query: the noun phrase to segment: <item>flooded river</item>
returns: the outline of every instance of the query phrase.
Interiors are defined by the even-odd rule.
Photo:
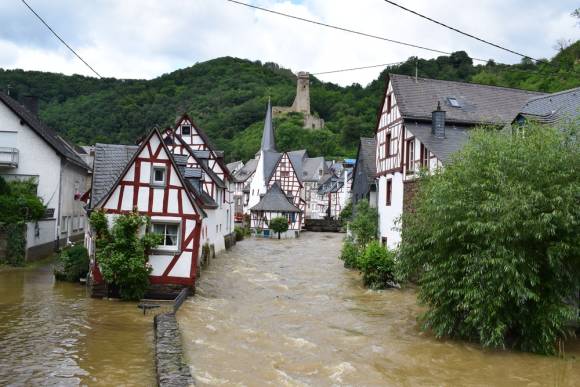
[[[177,316],[182,329],[187,360],[199,385],[294,386],[309,385],[400,386],[434,385],[481,386],[580,386],[580,341],[566,344],[567,358],[563,359],[508,352],[481,351],[479,347],[461,342],[436,340],[418,329],[416,317],[419,312],[414,291],[402,290],[376,292],[364,289],[357,274],[344,268],[337,258],[342,235],[334,234],[304,233],[299,240],[250,240],[241,242],[231,251],[215,259],[198,284],[197,295],[185,303]]]
[[[100,386],[155,386],[152,329],[152,317],[142,315],[133,303],[90,299],[81,285],[55,282],[49,265],[36,269],[21,269],[0,272],[0,386],[75,386],[79,385]]]

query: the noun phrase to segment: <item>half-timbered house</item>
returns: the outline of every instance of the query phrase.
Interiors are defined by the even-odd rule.
[[[522,90],[475,84],[419,78],[409,76],[389,74],[376,126],[376,175],[378,183],[378,207],[380,222],[380,236],[382,241],[392,248],[396,247],[400,241],[400,231],[397,222],[403,212],[412,208],[412,201],[416,186],[415,181],[421,168],[431,171],[444,166],[450,159],[452,154],[458,150],[467,142],[469,130],[477,125],[488,125],[499,128],[510,122],[527,100],[540,94]]]
[[[159,295],[173,295],[181,287],[194,287],[196,274],[203,220],[206,215],[199,205],[200,199],[193,187],[200,184],[198,169],[186,166],[183,160],[178,164],[163,139],[160,132],[155,129],[143,140],[138,148],[119,145],[96,144],[95,149],[95,161],[94,178],[89,205],[92,210],[104,210],[111,224],[116,215],[136,211],[151,218],[151,228],[143,232],[154,232],[163,235],[163,243],[155,247],[147,259],[153,270],[149,278],[155,293]],[[91,257],[90,279],[93,285],[94,295],[104,295],[98,293],[104,283],[95,254],[94,235],[89,227],[85,240]]]
[[[302,228],[302,210],[293,204],[293,198],[287,195],[281,188],[277,182],[274,182],[260,199],[258,203],[250,209],[251,219],[250,226],[253,232],[257,235],[265,237],[271,237],[275,234],[270,230],[269,225],[271,220],[277,217],[283,217],[287,219],[288,223],[288,230],[280,236],[284,238],[294,238],[298,237]]]
[[[200,180],[199,191],[197,196],[204,199],[201,205],[208,215],[204,222],[201,235],[201,244],[214,245],[216,253],[226,248],[226,239],[232,237],[234,218],[234,198],[232,192],[234,187],[234,183],[230,173],[223,159],[223,153],[214,149],[207,136],[200,127],[196,125],[188,115],[184,114],[178,119],[174,128],[169,128],[163,131],[164,141],[173,154],[186,157],[186,168],[197,171]]]

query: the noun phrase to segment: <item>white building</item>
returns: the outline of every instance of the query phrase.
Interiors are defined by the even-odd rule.
[[[89,167],[76,152],[74,146],[68,143],[59,135],[40,121],[37,115],[37,105],[35,99],[28,99],[30,109],[26,107],[0,91],[0,174],[7,180],[33,180],[37,187],[37,194],[46,206],[46,217],[34,223],[29,223],[27,229],[27,260],[45,257],[70,240],[77,240],[82,238],[87,223],[83,203],[79,200],[88,184],[89,174]]]
[[[458,82],[418,78],[400,75],[390,74],[387,83],[376,128],[376,177],[378,181],[378,193],[377,204],[379,213],[381,241],[391,248],[397,247],[401,240],[399,220],[403,212],[411,208],[419,170],[423,168],[432,171],[443,166],[451,160],[451,155],[458,150],[467,142],[469,130],[478,125],[490,125],[498,129],[511,122],[527,100],[542,94],[522,90]]]

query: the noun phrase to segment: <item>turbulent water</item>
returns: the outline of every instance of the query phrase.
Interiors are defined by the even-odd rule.
[[[0,273],[0,386],[45,386],[49,385],[66,386],[88,385],[93,386],[155,386],[152,332],[152,317],[142,315],[133,303],[90,299],[81,285],[54,282],[50,266],[37,269],[12,270]]]
[[[259,386],[344,385],[367,386],[389,385],[532,386],[580,386],[580,341],[567,343],[565,359],[510,352],[483,351],[478,346],[454,341],[440,341],[419,330],[415,317],[421,310],[417,307],[415,294],[413,290],[371,291],[364,289],[357,274],[344,268],[337,258],[340,248],[341,234],[304,233],[299,240],[250,240],[241,242],[231,251],[215,259],[202,275],[196,296],[185,303],[178,314],[188,361],[198,385]]]

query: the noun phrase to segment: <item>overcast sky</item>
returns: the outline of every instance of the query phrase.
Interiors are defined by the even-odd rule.
[[[430,58],[438,55],[430,52],[357,36],[316,26],[251,9],[220,0],[26,0],[47,22],[103,76],[122,78],[150,78],[217,57],[228,56],[275,62],[296,72],[301,70],[316,72],[400,61],[412,56]],[[577,0],[398,0],[401,4],[470,33],[534,57],[552,57],[556,52],[553,47],[558,39],[580,40],[580,29],[570,13],[578,4]],[[450,31],[379,0],[241,0],[246,2],[284,12],[389,38],[447,51],[466,50],[470,56],[506,63],[517,63],[520,58]],[[94,75],[58,41],[31,13],[19,0],[0,0],[0,67],[90,75]],[[320,76],[324,80],[346,85],[356,82],[366,84],[378,76],[381,68]]]

